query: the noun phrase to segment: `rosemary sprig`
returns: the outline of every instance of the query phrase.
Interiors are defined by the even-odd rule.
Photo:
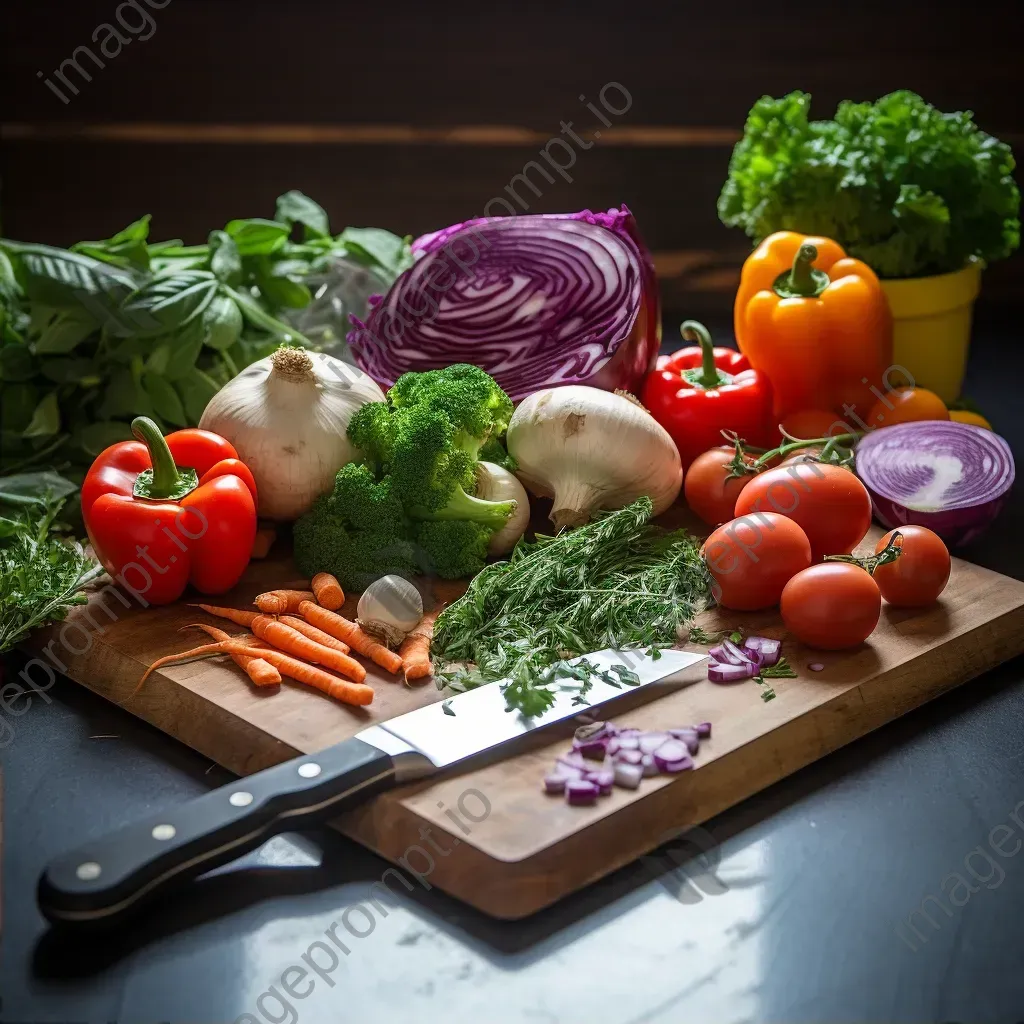
[[[699,553],[699,544],[685,531],[666,531],[649,524],[654,509],[649,498],[642,498],[623,509],[597,515],[591,524],[550,537],[538,536],[534,543],[519,542],[508,561],[488,565],[472,582],[465,595],[442,612],[435,625],[431,653],[441,665],[437,681],[457,692],[501,680],[508,709],[534,717],[550,707],[559,689],[576,686],[578,702],[583,704],[594,679],[635,685],[638,680],[618,673],[613,681],[586,660],[572,667],[566,660],[601,648],[636,649],[654,653],[675,641],[679,628],[707,605],[710,581]]]

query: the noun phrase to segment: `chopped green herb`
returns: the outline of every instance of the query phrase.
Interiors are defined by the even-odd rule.
[[[441,705],[443,713],[446,715],[453,717],[457,715],[451,707],[451,698],[443,700]]]
[[[776,664],[762,668],[760,676],[766,678],[796,678],[797,674],[790,665],[785,657],[780,657]]]
[[[636,686],[624,673],[600,674],[590,663],[567,668],[565,660],[603,648],[641,649],[653,657],[675,642],[679,628],[707,605],[710,582],[696,542],[685,530],[669,531],[650,525],[653,505],[645,496],[622,510],[599,513],[590,524],[517,546],[508,560],[490,565],[475,577],[465,595],[447,608],[436,621],[432,652],[441,666],[437,681],[459,691],[502,680],[507,707],[532,717],[550,708],[557,688],[569,680],[581,684],[578,696],[586,699],[586,681],[595,677]]]

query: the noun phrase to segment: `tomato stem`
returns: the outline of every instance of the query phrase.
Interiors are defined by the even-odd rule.
[[[830,555],[825,557],[824,562],[832,561],[858,565],[872,576],[878,567],[896,561],[902,553],[903,535],[897,529],[892,535],[886,546],[882,551],[870,556],[859,558],[853,555]]]

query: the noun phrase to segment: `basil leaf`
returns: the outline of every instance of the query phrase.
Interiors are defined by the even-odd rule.
[[[126,422],[108,421],[97,421],[84,428],[75,435],[75,440],[86,454],[93,457],[97,456],[107,447],[120,441],[131,440],[133,437],[130,425]]]
[[[77,253],[44,245],[4,241],[3,246],[14,259],[16,275],[30,302],[64,310],[86,308],[100,321],[117,310],[120,304],[136,286],[136,279],[130,272]]]
[[[297,330],[284,323],[269,313],[250,295],[243,290],[236,290],[222,285],[225,294],[229,295],[236,302],[244,317],[249,323],[261,330],[272,334],[282,340],[312,346],[306,338]]]
[[[99,377],[94,361],[88,358],[57,357],[41,361],[40,368],[42,375],[52,382],[59,384],[71,384],[87,382],[99,382]]]
[[[143,385],[152,402],[157,414],[169,422],[179,427],[183,427],[188,425],[184,406],[175,389],[167,380],[152,374],[144,374],[143,379]]]
[[[0,348],[0,379],[6,382],[18,382],[30,380],[35,376],[35,366],[32,354],[28,346],[21,344],[9,344]]]
[[[239,339],[243,326],[243,318],[237,304],[230,296],[221,294],[216,296],[203,313],[203,344],[219,351],[223,351],[232,347]]]
[[[49,499],[58,499],[66,497],[78,490],[77,485],[54,471],[48,470],[11,475],[0,477],[0,501],[21,505],[29,501],[44,503]]]
[[[163,374],[169,381],[176,381],[185,377],[193,368],[202,348],[204,336],[202,319],[196,319],[181,332],[169,339],[169,354]]]
[[[305,239],[330,236],[328,216],[321,206],[298,190],[292,190],[278,197],[276,208],[276,220],[291,225],[298,223],[303,226]]]
[[[401,238],[386,230],[377,228],[358,228],[348,227],[339,236],[338,241],[343,243],[353,258],[368,265],[382,267],[393,278],[412,265],[413,261],[408,238]]]
[[[176,386],[183,399],[185,411],[190,423],[198,423],[207,404],[219,389],[216,383],[206,374],[197,368],[193,368],[185,379],[177,383]]]
[[[113,419],[119,417],[131,418],[141,415],[151,416],[156,412],[151,399],[141,386],[130,369],[124,368],[116,371],[105,389],[103,399],[97,412],[104,419]]]
[[[81,310],[70,310],[55,317],[44,329],[33,345],[36,354],[64,354],[74,350],[82,342],[99,328],[93,317]]]
[[[147,214],[130,224],[112,237],[107,244],[111,247],[134,241],[144,241],[148,239],[151,215]]]
[[[127,298],[121,310],[124,320],[132,326],[124,334],[142,337],[152,337],[178,330],[203,311],[216,293],[219,282],[213,274],[205,271],[187,271],[181,273],[152,280]]]
[[[0,426],[4,430],[21,435],[31,419],[34,411],[39,402],[39,390],[33,383],[17,383],[15,384],[5,384],[0,392]]]
[[[57,433],[60,427],[60,414],[56,391],[51,391],[38,403],[28,426],[24,431],[22,436],[26,438],[51,436]]]
[[[159,374],[164,374],[167,368],[171,352],[171,341],[163,341],[153,348],[151,352],[146,359],[145,364],[145,369],[151,372]]]
[[[273,221],[255,218],[254,219],[234,220],[227,224],[225,230],[234,240],[241,255],[265,255],[273,253],[282,247],[288,239],[289,225]]]
[[[257,260],[255,271],[255,281],[265,302],[272,307],[305,308],[311,300],[311,293],[308,287],[285,276],[285,267],[294,266],[295,261],[288,261],[280,268],[264,256]]]
[[[219,280],[230,285],[239,285],[242,280],[242,261],[236,244],[233,238],[224,231],[215,230],[210,233],[209,239],[210,261],[210,269]]]

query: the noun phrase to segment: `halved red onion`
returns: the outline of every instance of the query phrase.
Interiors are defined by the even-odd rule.
[[[991,523],[1003,505],[1016,476],[1013,458],[1008,443],[990,430],[960,422],[936,420],[900,424],[872,431],[859,442],[856,449],[856,471],[871,495],[875,517],[888,529],[911,524],[930,528],[951,545],[962,545],[976,538]]]
[[[606,212],[476,218],[415,240],[412,248],[417,262],[397,279],[385,296],[371,298],[371,310],[364,324],[355,318],[347,340],[360,367],[386,389],[403,373],[440,368],[453,363],[472,363],[491,373],[514,402],[545,388],[569,384],[635,390],[653,367],[660,343],[660,306],[653,264],[627,207]]]

